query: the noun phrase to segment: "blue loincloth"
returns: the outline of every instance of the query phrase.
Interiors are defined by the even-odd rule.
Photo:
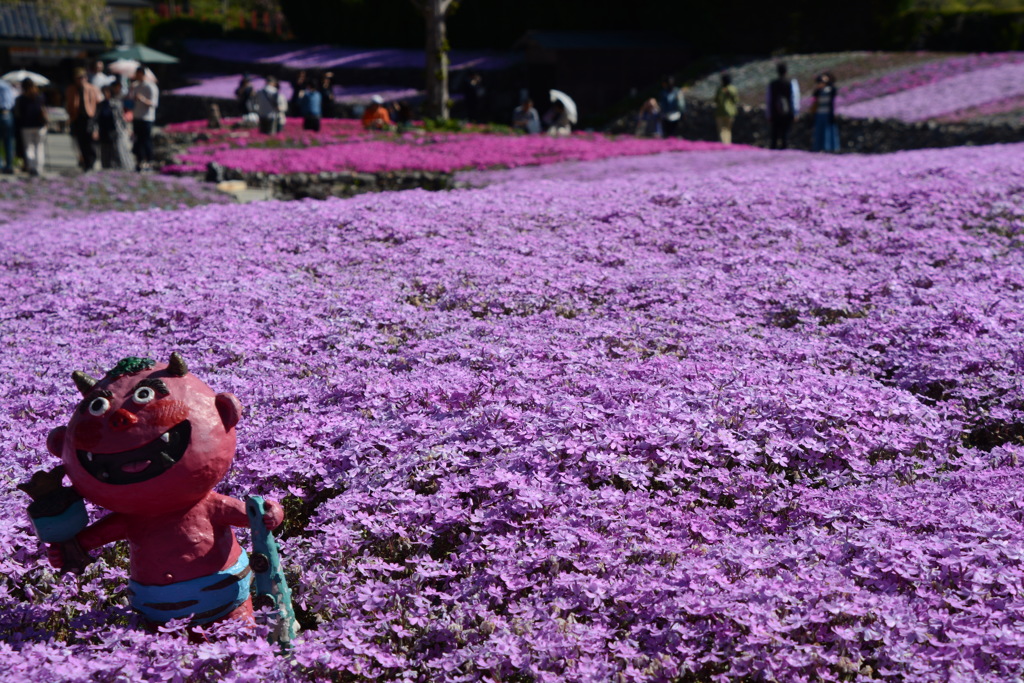
[[[207,576],[161,586],[141,584],[133,580],[128,583],[132,607],[151,621],[161,623],[190,616],[193,624],[209,623],[226,615],[249,598],[252,575],[247,554],[243,549],[238,559],[231,567]]]

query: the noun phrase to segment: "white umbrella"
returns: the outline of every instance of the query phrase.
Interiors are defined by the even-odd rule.
[[[107,70],[111,73],[129,77],[133,76],[140,65],[139,61],[128,59],[118,59],[107,65]]]
[[[576,104],[571,97],[560,90],[550,89],[550,98],[551,102],[561,102],[565,108],[569,123],[576,124],[578,119]]]
[[[139,61],[128,59],[118,59],[108,64],[106,68],[111,73],[131,78],[134,77],[138,69],[141,65]],[[151,68],[145,67],[145,79],[147,82],[156,83],[157,79]]]
[[[39,86],[45,86],[50,84],[49,79],[37,73],[24,70],[17,70],[6,73],[2,76],[2,80],[12,83],[20,83],[26,78],[30,79]]]

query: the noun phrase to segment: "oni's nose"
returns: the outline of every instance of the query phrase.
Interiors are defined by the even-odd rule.
[[[121,431],[131,427],[132,426],[137,423],[138,419],[134,414],[123,409],[118,409],[110,416],[110,425],[114,430]]]

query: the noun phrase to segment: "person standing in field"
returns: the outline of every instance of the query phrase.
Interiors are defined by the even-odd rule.
[[[412,118],[412,110],[405,100],[392,103],[391,107],[392,111],[391,118],[393,122],[397,127],[399,131],[404,131],[410,129]]]
[[[100,94],[100,101],[104,100],[103,88],[109,84],[114,78],[107,76],[104,72],[105,68],[102,61],[97,60],[90,63],[87,78],[90,84],[94,86]]]
[[[526,98],[521,105],[514,110],[512,120],[512,125],[513,129],[529,134],[535,134],[540,133],[541,129],[540,118],[531,98]]]
[[[661,118],[661,111],[655,98],[648,98],[643,104],[637,115],[637,121],[635,133],[638,137],[662,137]]]
[[[48,117],[43,98],[35,82],[30,78],[25,78],[22,82],[22,93],[15,102],[14,112],[21,134],[25,150],[25,159],[28,172],[31,176],[38,176],[42,173],[45,163],[45,138],[47,130]]]
[[[816,86],[813,92],[813,98],[812,111],[814,115],[814,126],[812,151],[839,152],[838,130],[835,118],[835,102],[837,91],[832,74],[827,72],[819,75],[816,79]]]
[[[478,123],[483,121],[483,103],[485,92],[482,75],[477,71],[471,74],[469,79],[462,84],[461,91],[465,108],[466,118],[469,122]]]
[[[667,138],[675,136],[682,120],[685,109],[685,102],[683,90],[676,86],[673,77],[669,76],[663,80],[658,100],[658,104],[661,114],[661,127],[663,136]]]
[[[131,152],[130,138],[131,134],[129,123],[125,116],[125,106],[120,81],[116,80],[102,90],[106,100],[100,103],[98,118],[100,157],[101,165],[104,169],[117,168],[130,171],[134,165]]]
[[[154,157],[152,134],[159,102],[159,90],[155,82],[150,81],[145,67],[139,66],[135,74],[135,78],[130,95],[134,103],[133,108],[133,129],[135,141],[136,170],[140,171],[151,168]]]
[[[5,81],[0,80],[0,145],[3,149],[4,159],[0,172],[7,174],[14,174],[15,134],[14,110],[16,99],[15,89]]]
[[[303,129],[312,131],[319,132],[321,128],[322,110],[322,96],[312,80],[305,80],[303,84],[303,89],[298,98],[298,110],[303,119]]]
[[[571,122],[565,104],[560,100],[555,102],[549,110],[544,114],[544,122],[548,125],[547,134],[552,137],[567,137],[571,135]]]
[[[799,86],[796,80],[787,78],[788,69],[785,63],[776,64],[777,78],[769,83],[766,95],[766,112],[770,129],[770,149],[786,149],[788,145],[788,138],[791,127],[799,110],[800,95]]]
[[[306,84],[311,80],[308,76],[306,70],[300,70],[292,81],[292,95],[289,104],[289,110],[288,114],[291,116],[303,116],[300,102],[306,90]]]
[[[254,89],[251,81],[247,74],[243,74],[239,84],[235,91],[235,96],[243,115],[253,112],[254,103],[253,100],[254,93]]]
[[[96,119],[100,95],[99,91],[88,82],[85,68],[76,68],[73,73],[74,83],[68,87],[65,96],[65,107],[68,113],[71,136],[75,140],[79,153],[79,164],[83,172],[91,171],[96,161],[96,152],[94,148],[94,141],[97,136]]]
[[[721,84],[714,97],[715,109],[715,118],[720,141],[729,146],[732,142],[732,127],[739,108],[739,94],[737,88],[732,85],[732,79],[730,74],[724,72],[721,76]]]
[[[265,85],[255,96],[255,110],[259,118],[259,129],[262,134],[271,135],[280,132],[283,127],[288,106],[287,101],[278,89],[279,81],[275,76],[268,76]]]
[[[393,126],[391,119],[382,97],[378,95],[372,95],[370,104],[363,113],[361,120],[364,129],[369,130],[391,130]]]
[[[322,74],[319,83],[318,90],[321,96],[322,117],[331,119],[334,115],[334,108],[335,98],[333,84],[334,73],[329,71]]]

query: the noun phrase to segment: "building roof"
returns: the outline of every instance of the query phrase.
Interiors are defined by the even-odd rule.
[[[424,69],[425,58],[423,49],[359,48],[323,44],[315,45],[292,43],[258,43],[217,39],[190,39],[185,41],[185,49],[194,56],[228,62],[268,65],[279,65],[292,70],[308,69],[359,70],[390,69]],[[506,69],[520,62],[522,57],[509,53],[456,49],[449,52],[450,70],[464,70],[485,71]]]
[[[40,15],[38,3],[32,2],[23,2],[0,2],[0,41],[7,43],[14,42],[32,42],[89,43],[104,44],[108,42],[119,43],[123,40],[118,27],[112,20],[108,25],[108,34],[95,27],[88,27],[78,32],[72,32],[58,22],[50,21]],[[129,1],[133,2],[136,0],[125,0],[114,4],[124,4]]]

